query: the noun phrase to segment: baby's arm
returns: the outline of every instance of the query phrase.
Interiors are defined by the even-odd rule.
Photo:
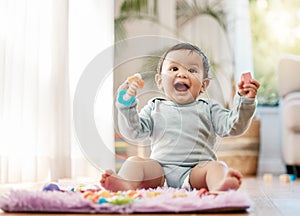
[[[141,79],[140,75],[135,74],[134,76],[128,77],[124,83],[119,86],[116,106],[118,110],[118,126],[119,130],[123,137],[129,140],[134,141],[141,141],[145,139],[150,136],[152,125],[151,118],[149,118],[151,111],[152,106],[146,105],[143,109],[143,115],[138,114],[137,105],[135,98],[137,89],[141,89],[144,85],[144,81]]]
[[[250,72],[249,72],[242,74],[241,79],[241,80],[238,84],[238,91],[239,95],[248,98],[255,98],[257,94],[257,92],[260,86],[260,84],[257,80],[253,79]]]

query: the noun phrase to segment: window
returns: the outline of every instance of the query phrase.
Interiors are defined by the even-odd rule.
[[[253,56],[254,62],[254,69],[256,77],[262,84],[258,93],[258,97],[259,105],[270,106],[278,105],[279,99],[277,89],[277,74],[276,76],[278,61],[281,56],[288,53],[291,54],[300,55],[300,0],[287,1],[255,0],[250,0],[251,25],[252,31]]]

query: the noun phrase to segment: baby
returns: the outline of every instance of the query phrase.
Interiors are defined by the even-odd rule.
[[[150,158],[144,158],[137,156],[130,157],[126,160],[117,174],[110,170],[106,170],[100,182],[103,187],[112,191],[160,187],[165,185],[176,188],[197,189],[205,188],[211,191],[237,190],[241,184],[242,175],[239,171],[228,167],[225,163],[217,160],[215,146],[217,136],[223,137],[239,135],[246,131],[253,117],[256,107],[256,96],[260,83],[252,78],[246,82],[242,81],[238,82],[238,91],[234,98],[233,108],[229,110],[224,108],[218,103],[212,100],[199,99],[199,95],[205,92],[209,85],[209,62],[204,53],[197,47],[187,43],[181,43],[172,47],[164,53],[158,65],[158,72],[155,77],[158,88],[164,92],[165,97],[153,99],[138,113],[137,109],[136,92],[140,85],[137,81],[130,84],[126,81],[118,89],[118,99],[116,103],[118,111],[118,122],[120,133],[127,139],[133,141],[141,141],[149,138],[151,142],[151,153]]]

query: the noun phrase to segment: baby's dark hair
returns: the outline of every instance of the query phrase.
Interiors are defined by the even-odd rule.
[[[210,65],[208,59],[202,50],[198,47],[189,43],[179,43],[172,47],[167,50],[161,57],[158,64],[157,71],[160,75],[161,72],[163,63],[168,53],[172,52],[170,51],[182,50],[186,50],[195,51],[202,57],[204,70],[205,72],[205,78],[208,78]]]

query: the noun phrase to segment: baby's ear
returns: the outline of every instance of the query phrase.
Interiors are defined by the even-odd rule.
[[[161,74],[156,74],[155,76],[155,80],[157,85],[159,89],[163,91],[162,82]]]
[[[206,91],[209,85],[210,81],[208,78],[205,78],[202,83],[201,89],[200,92],[203,93]]]

